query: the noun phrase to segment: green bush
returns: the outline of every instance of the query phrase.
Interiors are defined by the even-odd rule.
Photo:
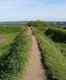
[[[58,29],[58,30],[53,29],[49,28],[49,29],[45,31],[45,33],[48,37],[49,35],[49,39],[50,38],[55,42],[62,43],[66,43],[66,32],[63,32],[63,29],[62,31]]]

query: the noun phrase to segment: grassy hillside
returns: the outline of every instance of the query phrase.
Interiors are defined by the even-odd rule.
[[[42,26],[38,27],[40,26],[36,27],[36,25],[33,29],[35,35],[36,35],[39,45],[42,55],[42,60],[44,61],[42,61],[45,66],[46,66],[46,71],[47,69],[46,73],[48,77],[48,80],[66,80],[66,59],[64,55],[62,53],[60,47],[59,49],[60,44],[62,47],[61,41],[62,39],[62,43],[64,43],[66,41],[65,38],[66,35],[65,30],[61,30],[58,28],[56,29],[55,27],[55,29],[50,27],[50,29],[48,29],[48,27],[44,29],[44,26],[43,29]],[[52,40],[52,35],[54,37]],[[65,50],[63,47],[63,52]],[[59,46],[58,44],[59,41]],[[42,28],[43,30],[41,30]],[[61,39],[59,39],[60,37]],[[65,47],[66,49],[66,46]]]
[[[25,67],[25,65],[28,59],[29,54],[28,53],[29,48],[30,50],[31,44],[31,40],[30,36],[28,36],[24,30],[24,28],[12,28],[14,27],[8,28],[10,27],[6,28],[2,28],[1,26],[0,31],[1,31],[0,34],[2,36],[1,39],[3,36],[3,39],[7,39],[3,42],[5,43],[1,43],[0,48],[0,79],[3,80],[16,80],[19,73],[22,72],[22,74]]]
[[[28,24],[32,25],[33,34],[36,36],[38,42],[39,48],[41,52],[42,62],[45,67],[46,71],[47,80],[66,80],[66,29],[62,27],[61,27],[55,23],[53,22],[47,22],[37,21],[33,21],[35,22],[30,22],[24,25],[30,25]],[[22,75],[25,69],[26,66],[27,68],[26,63],[28,62],[29,54],[28,52],[31,47],[32,43],[31,36],[27,34],[27,28],[22,26],[21,24],[16,26],[16,24],[12,25],[14,24],[9,25],[11,24],[6,25],[4,24],[5,25],[0,25],[1,26],[0,29],[0,79],[3,80],[17,80],[17,76],[18,78],[21,73],[22,77],[24,75]]]
[[[7,48],[8,48],[9,44],[11,44],[16,37],[19,33],[20,31],[21,33],[21,28],[16,28],[10,27],[12,28],[8,27],[0,27],[0,56],[4,53]]]

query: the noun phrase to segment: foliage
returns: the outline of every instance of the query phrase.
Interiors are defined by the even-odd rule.
[[[23,29],[22,32],[19,33],[17,37],[16,35],[16,37],[13,41],[13,43],[11,43],[8,47],[8,48],[5,53],[5,54],[1,56],[0,61],[0,79],[3,80],[16,80],[17,79],[17,75],[18,75],[20,71],[23,71],[28,58],[27,59],[28,55],[29,54],[27,54],[29,49],[31,45],[31,41],[30,36],[27,35],[26,32],[25,33]]]
[[[2,27],[1,25],[0,29],[0,33],[9,33],[12,32],[10,33],[20,32],[21,31],[21,27],[17,26],[19,27],[14,27],[14,25],[11,26],[13,27],[8,27],[10,26],[6,27],[8,26]]]
[[[62,31],[57,29],[53,29],[49,28],[49,29],[45,31],[45,34],[55,42],[64,43],[66,43],[66,33]]]
[[[38,41],[39,42],[42,53],[43,57],[41,58],[43,58],[43,62],[46,66],[48,78],[50,80],[66,80],[66,60],[64,56],[62,54],[58,48],[56,48],[55,44],[48,38],[44,35],[44,33],[37,31],[36,27],[34,30],[34,31]]]

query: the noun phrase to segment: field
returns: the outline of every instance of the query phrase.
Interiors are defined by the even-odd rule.
[[[26,22],[25,25],[19,24],[1,24],[0,27],[0,80],[66,80],[66,31],[65,26],[60,26],[62,25],[57,24],[54,22],[50,22],[36,21],[32,21],[30,22]],[[40,75],[39,78],[36,76]]]

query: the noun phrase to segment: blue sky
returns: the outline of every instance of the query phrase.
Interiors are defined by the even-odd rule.
[[[56,20],[54,21],[58,20],[62,21],[66,21],[66,0],[0,0],[0,21],[13,21],[28,20],[34,20],[38,19],[43,20]]]

